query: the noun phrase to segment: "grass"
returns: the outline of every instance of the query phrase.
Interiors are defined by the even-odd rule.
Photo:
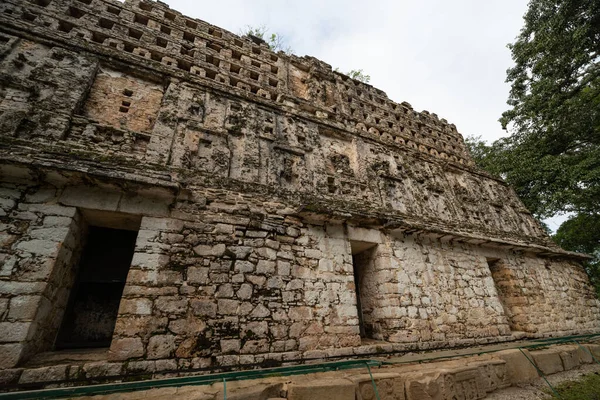
[[[559,394],[561,399],[566,400],[600,400],[600,372],[595,372],[584,376],[581,380],[562,383],[555,388]]]

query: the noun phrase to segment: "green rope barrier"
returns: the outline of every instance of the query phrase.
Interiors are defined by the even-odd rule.
[[[366,366],[367,366],[370,377],[373,387],[375,395],[377,400],[381,400],[380,399],[376,383],[375,382],[369,365],[368,362],[365,362]]]
[[[557,398],[562,399],[560,395],[554,388],[547,379],[543,373],[537,366],[524,352],[520,346],[519,349],[524,356],[534,367],[537,371],[539,375],[543,378]]]

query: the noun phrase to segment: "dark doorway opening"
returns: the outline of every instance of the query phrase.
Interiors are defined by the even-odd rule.
[[[364,242],[351,241],[354,278],[360,333],[361,338],[368,339],[374,338],[374,323],[372,315],[374,309],[375,293],[374,266],[373,266],[376,244]]]
[[[56,349],[102,347],[109,347],[111,342],[119,306],[134,251],[138,231],[89,226],[87,238],[74,286],[71,290],[69,300],[55,345]]]

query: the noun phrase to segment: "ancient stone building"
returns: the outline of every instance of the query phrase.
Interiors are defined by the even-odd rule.
[[[265,44],[179,14],[161,2],[130,0],[5,0],[0,3],[0,207],[0,368],[26,367],[50,351],[57,360],[64,348],[105,355],[84,374],[115,374],[144,370],[166,370],[259,363],[273,365],[283,361],[507,341],[518,338],[596,332],[600,329],[599,306],[580,263],[582,256],[555,247],[508,185],[476,169],[455,126],[427,111],[417,112],[407,103],[393,103],[382,91],[334,71],[319,59],[271,52]],[[65,378],[75,376],[75,367],[56,370]]]

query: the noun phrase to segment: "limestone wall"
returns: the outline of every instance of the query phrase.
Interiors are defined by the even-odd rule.
[[[0,343],[3,369],[52,349],[74,280],[88,225],[139,231],[110,349],[110,360],[156,366],[159,359],[163,369],[287,361],[326,355],[346,356],[381,350],[413,350],[598,330],[598,305],[577,256],[555,246],[508,186],[475,168],[455,127],[431,113],[413,111],[408,103],[394,104],[379,90],[335,72],[320,60],[270,52],[266,45],[234,35],[201,21],[189,19],[157,2],[78,0],[43,0],[28,2],[10,0],[0,3],[0,162],[1,194]],[[371,346],[362,345],[361,336],[382,342]]]
[[[47,150],[52,163],[59,162],[53,154],[64,154],[66,164],[72,164],[72,159],[87,159],[125,168],[134,167],[140,162],[161,174],[167,168],[178,175],[167,179],[181,181],[204,177],[222,182],[226,179],[267,186],[271,190],[295,192],[307,209],[320,208],[392,216],[412,226],[480,237],[553,246],[538,224],[506,185],[461,164],[435,157],[395,143],[386,144],[378,139],[350,129],[328,126],[301,113],[291,112],[281,103],[277,109],[173,79],[161,85],[161,74],[143,76],[106,65],[90,54],[43,45],[13,37],[5,57],[0,63],[0,71],[6,78],[0,118],[5,144],[23,150],[23,156],[43,157],[44,152],[30,153],[31,146]]]
[[[106,185],[92,197],[93,186],[30,187],[5,184],[3,210],[14,224],[5,228],[1,293],[4,310],[1,325],[6,334],[0,337],[6,368],[38,352],[51,350],[76,269],[77,252],[83,247],[75,238],[86,238],[81,225],[98,222],[90,210],[117,218],[124,210],[130,215],[143,215],[108,357],[114,361],[175,359],[178,368],[284,361],[329,354],[344,354],[361,345],[352,253],[357,243],[368,244],[371,256],[362,265],[372,287],[360,291],[367,337],[401,345],[420,343],[430,348],[508,340],[517,330],[536,335],[593,331],[598,328],[598,304],[580,266],[571,263],[538,258],[518,252],[481,247],[459,241],[438,239],[332,221],[301,220],[279,198],[243,197],[237,192],[190,187],[191,203],[184,197],[140,201],[135,195],[120,193],[116,186]],[[491,274],[489,259],[499,259],[514,274],[509,283]],[[111,227],[111,218],[103,218],[104,223]]]
[[[27,191],[26,187],[4,184],[1,191],[3,221],[0,235],[2,239],[0,280],[0,333],[0,351],[3,355],[0,366],[4,368],[13,366],[19,361],[39,352],[53,349],[55,337],[58,331],[75,276],[74,264],[78,261],[81,250],[81,243],[84,238],[82,223],[76,209],[55,204],[46,204],[46,200],[54,198],[56,190],[52,188],[46,188],[42,190]]]

